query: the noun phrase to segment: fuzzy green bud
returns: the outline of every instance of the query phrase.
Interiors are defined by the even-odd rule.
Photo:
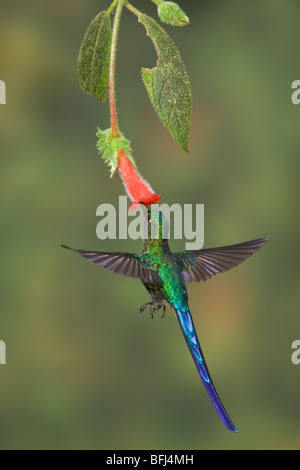
[[[118,136],[114,136],[111,129],[102,130],[98,128],[97,134],[98,138],[97,147],[99,152],[104,160],[110,168],[110,176],[111,178],[116,175],[118,167],[118,162],[119,152],[121,148],[132,163],[135,168],[135,163],[131,155],[131,151],[130,142],[120,133]]]
[[[189,19],[187,16],[176,3],[168,1],[160,1],[158,7],[158,14],[161,21],[165,23],[169,24],[173,26],[184,26],[189,24]]]

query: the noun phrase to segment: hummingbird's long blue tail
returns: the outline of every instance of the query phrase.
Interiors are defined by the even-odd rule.
[[[216,391],[203,355],[193,322],[191,315],[188,309],[185,311],[175,308],[175,312],[179,321],[182,330],[187,344],[195,363],[206,390],[210,397],[221,419],[228,429],[233,432],[237,432],[237,431],[225,409]]]

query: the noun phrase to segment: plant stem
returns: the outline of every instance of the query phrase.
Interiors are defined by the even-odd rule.
[[[164,2],[163,0],[150,0],[158,6],[162,5]]]
[[[124,0],[124,4],[128,10],[129,10],[138,17],[142,13],[138,10],[132,5],[127,1],[129,0]]]
[[[106,12],[107,15],[110,15],[112,13],[116,6],[119,0],[114,0],[111,5]]]
[[[110,57],[109,76],[109,85],[110,107],[111,127],[113,136],[118,136],[119,134],[117,117],[116,106],[115,92],[114,88],[115,76],[115,68],[116,56],[117,42],[119,27],[120,20],[123,6],[124,0],[118,0],[118,2],[115,14],[113,27],[112,34],[111,53]]]

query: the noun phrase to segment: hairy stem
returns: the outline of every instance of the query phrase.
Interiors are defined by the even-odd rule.
[[[112,35],[111,51],[109,71],[109,85],[110,107],[111,127],[113,136],[118,136],[119,132],[118,128],[117,113],[116,109],[115,86],[115,67],[116,57],[117,41],[120,21],[124,0],[118,0],[117,6],[115,14]]]
[[[106,12],[107,15],[110,15],[112,13],[116,6],[119,0],[114,0],[111,5]]]
[[[128,10],[129,10],[138,17],[142,13],[127,1],[129,0],[124,0],[124,4]]]
[[[163,0],[150,0],[158,6],[162,5],[164,2]]]

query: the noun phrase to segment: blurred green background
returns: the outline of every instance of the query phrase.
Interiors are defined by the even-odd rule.
[[[192,20],[190,26],[182,29],[165,28],[179,47],[190,76],[193,93],[193,112],[189,154],[185,154],[160,124],[141,82],[140,67],[153,67],[157,58],[151,42],[132,14],[125,10],[120,32],[117,66],[118,113],[121,130],[131,141],[140,172],[163,197],[162,202],[205,203],[205,247],[234,243],[269,234],[271,239],[261,251],[237,269],[202,284],[189,285],[189,300],[196,327],[215,385],[240,434],[229,433],[219,419],[201,383],[174,316],[169,311],[164,319],[139,314],[139,308],[149,297],[140,282],[107,272],[60,248],[61,242],[77,248],[113,251],[140,251],[141,241],[119,240],[101,241],[96,238],[96,207],[103,202],[116,204],[124,192],[119,178],[109,180],[107,168],[96,152],[96,127],[109,128],[108,107],[79,90],[76,63],[81,40],[91,19],[110,2],[97,0],[0,1],[0,79],[7,83],[7,104],[0,106],[1,303],[0,338],[7,346],[7,365],[0,366],[0,449],[300,449],[300,366],[291,364],[292,342],[300,338],[299,299],[299,189],[300,107],[291,104],[291,83],[299,78],[300,6],[297,0],[188,0],[179,2]],[[157,18],[155,5],[148,0],[132,3]],[[170,244],[174,250],[183,248],[183,241]]]

